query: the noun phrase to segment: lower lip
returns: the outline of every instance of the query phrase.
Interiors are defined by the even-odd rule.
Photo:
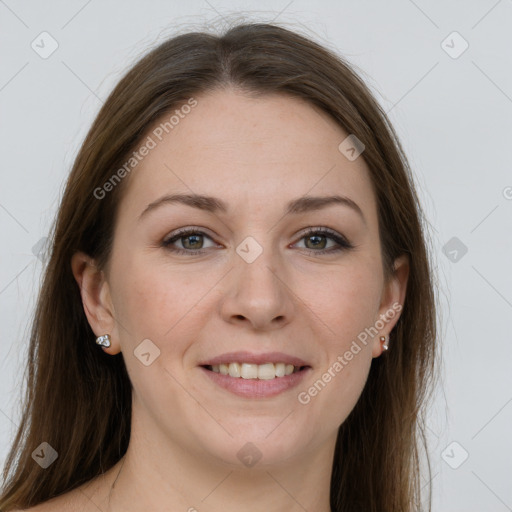
[[[277,377],[269,380],[236,378],[214,372],[203,367],[199,367],[214,383],[236,395],[246,398],[266,398],[278,395],[298,385],[310,371],[310,367],[283,377]]]

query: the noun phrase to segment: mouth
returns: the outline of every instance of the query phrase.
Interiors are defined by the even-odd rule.
[[[212,365],[202,365],[206,370],[229,377],[250,380],[272,380],[278,378],[282,378],[304,370],[311,367],[305,365],[297,366],[281,362],[277,363],[271,363],[257,364],[247,363],[231,362]]]
[[[199,367],[212,383],[236,395],[246,398],[265,398],[272,397],[291,389],[299,384],[312,369],[305,361],[282,353],[263,354],[259,355],[238,352],[240,353],[225,354],[199,365]]]

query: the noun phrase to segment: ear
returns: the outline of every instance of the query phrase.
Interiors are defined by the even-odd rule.
[[[372,356],[377,357],[381,355],[383,351],[382,344],[380,340],[380,336],[388,336],[396,324],[400,316],[403,309],[405,299],[410,266],[408,256],[404,254],[395,259],[393,267],[394,269],[393,274],[384,285],[376,324],[379,327],[384,324],[380,331],[375,337],[372,349]],[[394,341],[390,338],[390,350]]]
[[[105,334],[109,334],[111,339],[111,347],[102,347],[105,352],[114,355],[121,352],[114,308],[111,299],[109,285],[105,277],[104,272],[98,269],[93,259],[83,252],[77,252],[72,256],[71,261],[72,271],[80,289],[84,310],[91,328],[97,337]],[[95,339],[90,341],[95,344]]]

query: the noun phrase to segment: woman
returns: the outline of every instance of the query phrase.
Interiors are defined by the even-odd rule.
[[[5,483],[0,503],[1,510],[215,510],[404,511],[421,510],[419,440],[423,440],[424,405],[434,372],[436,327],[435,297],[420,208],[408,165],[393,128],[361,79],[336,55],[301,35],[272,24],[239,24],[221,36],[192,32],[169,39],[138,62],[119,83],[105,103],[84,142],[68,180],[52,236],[52,249],[33,324],[25,412],[4,472]]]

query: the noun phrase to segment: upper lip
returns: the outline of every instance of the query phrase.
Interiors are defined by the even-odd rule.
[[[267,363],[281,363],[290,364],[299,367],[309,365],[303,360],[294,356],[280,352],[253,353],[245,351],[238,351],[223,354],[199,363],[199,366],[226,364],[233,362],[258,364],[259,365]]]

